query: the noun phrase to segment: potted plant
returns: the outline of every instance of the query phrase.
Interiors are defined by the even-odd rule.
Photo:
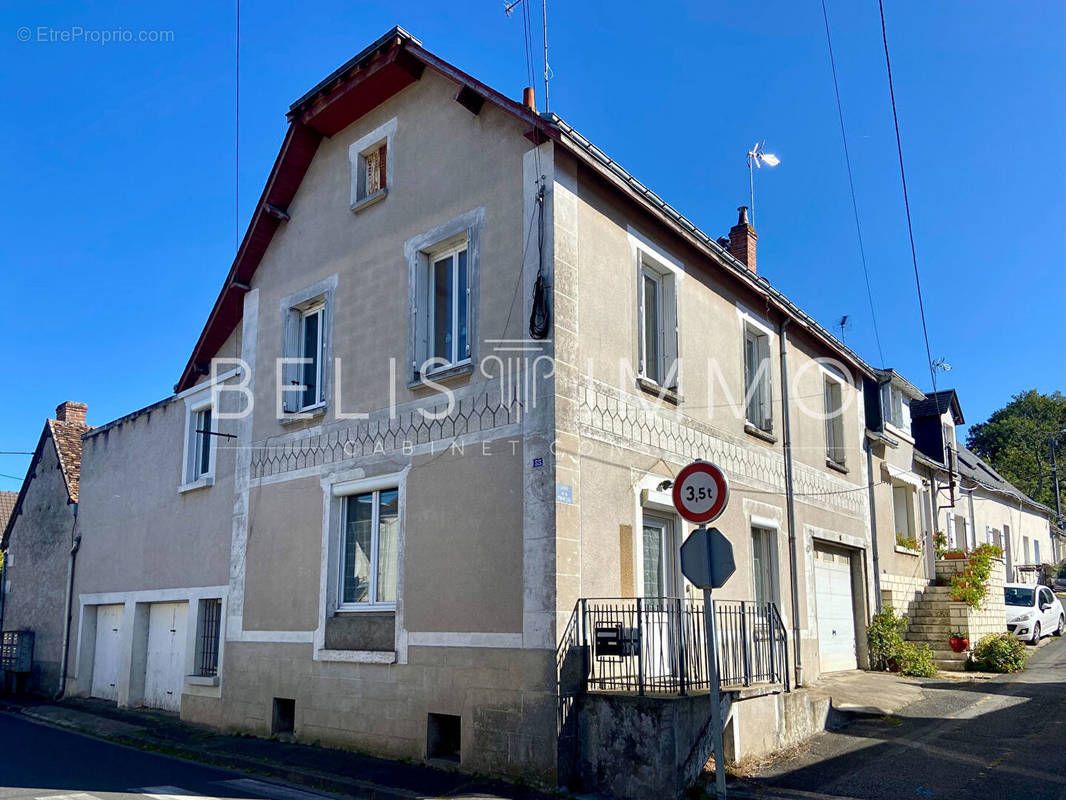
[[[965,651],[969,648],[969,640],[965,633],[958,631],[950,633],[949,641],[949,645],[955,653],[961,653]]]

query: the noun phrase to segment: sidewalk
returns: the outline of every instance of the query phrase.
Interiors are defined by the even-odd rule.
[[[21,702],[0,698],[0,710],[128,746],[296,784],[306,788],[371,800],[434,800],[458,796],[470,800],[547,800],[547,795],[498,781],[485,780],[451,771],[381,759],[347,751],[248,736],[226,735],[204,728],[183,723],[174,715],[138,709],[116,709],[114,705],[103,701],[73,699],[57,704]]]

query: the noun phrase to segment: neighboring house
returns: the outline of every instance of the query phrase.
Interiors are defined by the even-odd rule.
[[[86,423],[87,407],[82,403],[66,402],[56,408],[56,418],[46,420],[24,480],[0,540],[0,550],[5,551],[3,581],[4,596],[2,626],[4,630],[31,630],[34,634],[34,668],[24,689],[50,695],[60,691],[68,602],[68,587],[76,550],[75,522],[77,517],[82,454],[82,434],[91,429]]]
[[[960,530],[966,525],[968,546],[988,542],[1004,548],[1008,580],[1035,583],[1040,575],[1040,565],[1058,563],[1058,536],[1053,535],[1055,515],[1053,511],[1028,497],[967,448],[960,445],[958,449],[959,497],[954,511],[956,539]]]
[[[930,521],[933,517],[933,468],[917,447],[912,431],[913,410],[926,398],[920,390],[893,369],[878,372],[877,380],[866,383],[866,437],[870,464],[870,499],[877,544],[876,563],[872,570],[876,597],[906,612],[918,593],[928,585],[933,576]]]
[[[220,433],[234,428],[235,422],[213,420],[210,385],[202,382],[179,394],[90,431],[84,436],[81,505],[77,528],[81,544],[74,584],[72,641],[68,692],[116,701],[119,706],[142,706],[180,712],[183,717],[219,726],[225,724],[220,712],[221,625],[227,600],[233,508],[234,450]]]

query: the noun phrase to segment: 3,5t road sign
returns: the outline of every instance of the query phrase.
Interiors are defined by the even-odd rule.
[[[698,460],[689,464],[681,470],[674,482],[672,496],[674,505],[680,515],[691,522],[703,525],[717,518],[723,511],[728,501],[729,489],[725,475],[717,465],[704,461]]]

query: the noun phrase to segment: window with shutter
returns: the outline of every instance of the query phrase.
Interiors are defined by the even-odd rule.
[[[836,381],[827,379],[824,384],[826,427],[826,451],[828,460],[840,466],[845,464],[844,434],[841,384]]]
[[[351,173],[351,210],[358,211],[384,198],[389,191],[393,172],[394,137],[398,121],[394,118],[349,145],[349,157]]]
[[[306,418],[306,411],[323,409],[327,406],[330,393],[332,354],[332,326],[333,300],[337,284],[337,276],[333,275],[281,300],[282,322],[282,360],[280,364],[278,395],[282,412],[287,415],[302,415],[294,418]]]
[[[672,270],[645,253],[637,251],[640,265],[638,295],[638,373],[641,378],[663,387],[676,390],[679,381],[677,307],[676,278]]]
[[[769,338],[766,334],[750,325],[745,325],[744,338],[744,380],[746,421],[766,432],[772,431],[772,420],[770,382]]]

